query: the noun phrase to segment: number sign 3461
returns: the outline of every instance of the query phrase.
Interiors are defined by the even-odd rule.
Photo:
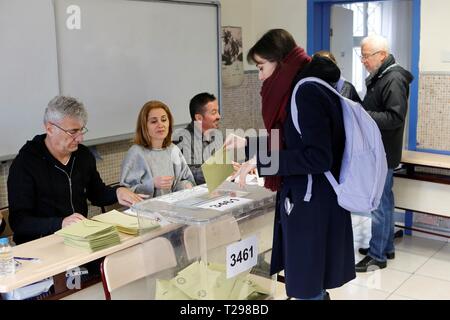
[[[227,278],[230,278],[240,273],[249,269],[257,264],[258,248],[258,240],[256,236],[252,236],[242,240],[227,247],[227,255],[226,259],[227,263]]]

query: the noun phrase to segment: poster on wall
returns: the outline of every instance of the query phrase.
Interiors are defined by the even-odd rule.
[[[244,79],[243,57],[242,42],[242,31],[241,27],[224,26],[222,29],[222,79],[223,87],[227,88],[232,87],[240,86]]]

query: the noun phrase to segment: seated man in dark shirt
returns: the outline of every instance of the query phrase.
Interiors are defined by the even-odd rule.
[[[192,121],[187,127],[175,131],[173,135],[173,142],[180,148],[193,175],[197,185],[205,183],[205,179],[201,167],[204,162],[218,150],[223,147],[223,135],[218,129],[221,117],[219,113],[219,109],[218,102],[215,96],[206,92],[198,94],[191,99],[189,107]]]
[[[7,185],[8,189],[9,215],[10,224],[14,234],[14,243],[19,244],[49,235],[62,228],[86,218],[88,211],[87,199],[95,206],[111,205],[117,202],[127,207],[143,199],[140,196],[123,187],[113,188],[105,185],[97,171],[95,158],[86,146],[81,144],[86,131],[87,113],[82,103],[71,97],[57,96],[49,102],[44,115],[44,125],[46,133],[35,137],[24,145],[10,167]]]

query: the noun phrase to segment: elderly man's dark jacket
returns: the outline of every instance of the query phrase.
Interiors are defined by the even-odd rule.
[[[377,72],[369,76],[366,80],[367,92],[362,105],[375,121],[380,129],[387,157],[388,167],[393,168],[397,167],[401,159],[405,122],[408,106],[409,86],[413,79],[412,74],[396,63],[393,56],[389,55]]]

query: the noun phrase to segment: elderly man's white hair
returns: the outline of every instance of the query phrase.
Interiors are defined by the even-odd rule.
[[[367,45],[371,46],[373,50],[378,51],[384,51],[389,54],[389,45],[387,39],[382,36],[378,35],[370,35],[362,40],[361,43],[361,47]]]
[[[65,117],[72,117],[77,119],[81,121],[85,125],[86,125],[88,118],[87,112],[83,104],[75,98],[68,96],[56,96],[49,102],[44,114],[44,124],[50,122],[54,122],[58,123],[60,121]]]

